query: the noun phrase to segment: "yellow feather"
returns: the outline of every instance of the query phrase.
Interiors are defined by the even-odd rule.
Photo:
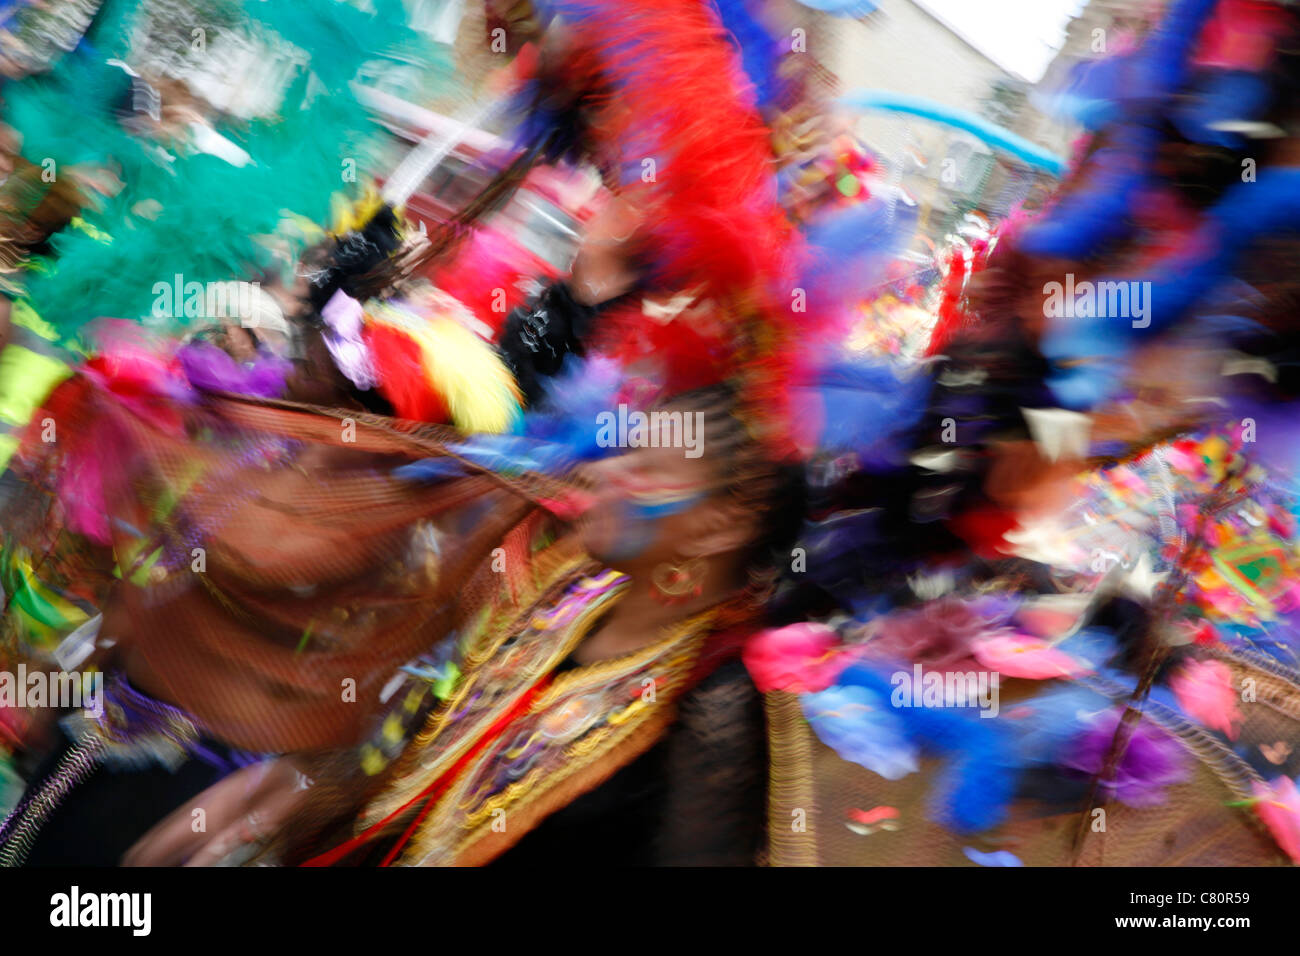
[[[465,432],[502,433],[513,430],[521,418],[522,396],[512,374],[495,349],[457,321],[444,314],[419,316],[390,304],[371,305],[367,318],[399,329],[411,337],[420,347],[424,373],[429,384],[443,399],[457,428]],[[448,300],[449,312],[462,307],[453,300]]]

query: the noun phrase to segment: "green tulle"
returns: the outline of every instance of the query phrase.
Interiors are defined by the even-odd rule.
[[[278,231],[283,244],[302,240],[282,228],[289,214],[327,225],[334,195],[357,198],[365,183],[350,181],[346,172],[365,170],[380,130],[348,86],[359,75],[373,76],[391,66],[419,64],[426,79],[451,76],[447,51],[406,28],[399,0],[372,0],[369,13],[343,0],[317,0],[308,4],[250,1],[221,5],[224,16],[233,8],[307,54],[309,61],[293,78],[276,118],[218,125],[218,130],[249,153],[253,161],[240,168],[207,154],[169,156],[155,144],[129,135],[110,112],[127,88],[124,72],[105,63],[112,57],[128,60],[128,38],[141,6],[138,0],[108,0],[78,53],[64,57],[51,73],[11,85],[5,93],[7,121],[22,134],[24,158],[62,170],[74,164],[111,164],[125,185],[120,193],[83,212],[84,227],[77,223],[52,238],[52,268],[31,270],[25,292],[35,311],[71,343],[86,323],[100,316],[152,321],[156,285],[182,275],[186,283],[245,279],[276,263],[267,240]]]

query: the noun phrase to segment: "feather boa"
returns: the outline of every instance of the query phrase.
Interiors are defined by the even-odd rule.
[[[115,169],[124,188],[83,215],[89,230],[66,230],[53,238],[54,259],[30,279],[27,291],[35,312],[58,329],[63,341],[75,341],[82,325],[99,315],[139,320],[152,315],[155,282],[171,282],[175,274],[202,283],[242,278],[272,262],[265,240],[283,228],[291,212],[314,222],[328,222],[332,195],[341,188],[343,161],[360,159],[379,128],[346,86],[372,58],[403,58],[414,49],[415,35],[404,27],[399,0],[377,0],[369,13],[337,0],[295,7],[244,0],[241,22],[269,29],[311,56],[289,84],[280,116],[217,129],[250,155],[251,161],[240,168],[204,153],[167,155],[159,146],[130,136],[112,114],[125,74],[103,62],[126,53],[138,2],[109,0],[93,32],[94,46],[63,59],[52,73],[6,86],[7,121],[22,135],[24,156],[36,163],[50,157],[60,172],[77,163],[105,164]],[[76,123],[66,120],[75,109]]]
[[[775,455],[794,452],[784,433],[790,420],[786,387],[799,363],[795,346],[825,315],[790,298],[798,284],[799,238],[780,207],[768,133],[757,110],[754,91],[714,8],[697,0],[637,0],[616,4],[582,0],[558,0],[549,7],[562,16],[574,35],[574,47],[592,56],[601,103],[617,107],[602,111],[601,135],[621,192],[642,212],[641,242],[650,286],[674,294],[689,290],[701,302],[711,303],[712,319],[701,322],[691,315],[657,322],[633,313],[609,351],[622,361],[652,360],[675,388],[687,388],[738,376],[756,423],[772,441]]]

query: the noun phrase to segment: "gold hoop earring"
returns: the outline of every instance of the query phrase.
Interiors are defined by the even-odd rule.
[[[707,561],[702,558],[693,558],[676,565],[665,562],[656,566],[652,573],[653,595],[665,604],[682,602],[691,597],[698,597],[703,591],[703,581],[707,568]]]

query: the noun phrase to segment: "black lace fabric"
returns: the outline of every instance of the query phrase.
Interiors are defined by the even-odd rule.
[[[581,356],[585,354],[584,341],[594,325],[598,310],[575,300],[565,282],[558,282],[547,286],[530,304],[514,309],[507,318],[499,347],[515,375],[528,405],[532,406],[542,397],[544,380],[558,374],[567,355],[571,353]]]

